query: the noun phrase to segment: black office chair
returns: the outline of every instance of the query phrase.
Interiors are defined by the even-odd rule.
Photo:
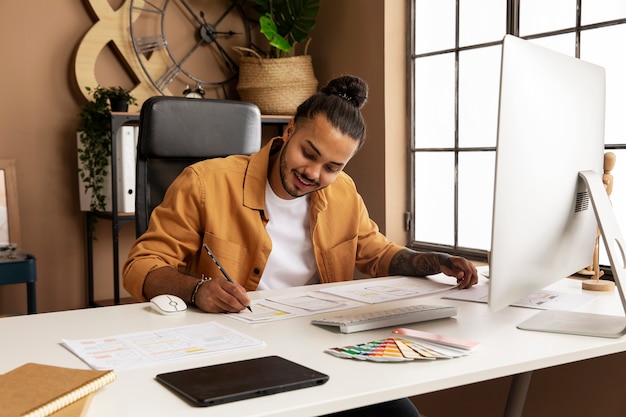
[[[147,99],[141,109],[137,149],[135,214],[136,218],[136,233],[137,237],[144,233],[147,228],[152,210],[161,202],[168,187],[186,166],[201,160],[235,154],[251,154],[259,150],[261,145],[261,115],[257,106],[242,101],[197,99],[158,96]]]

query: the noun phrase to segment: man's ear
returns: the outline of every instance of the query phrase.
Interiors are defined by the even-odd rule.
[[[293,118],[291,118],[284,130],[283,133],[283,139],[286,143],[295,131],[295,122]]]

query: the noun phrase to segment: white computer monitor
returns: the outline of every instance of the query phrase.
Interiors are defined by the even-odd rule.
[[[592,182],[601,205],[609,202],[600,177],[603,172],[605,97],[605,72],[602,67],[565,55],[508,34],[503,40],[492,234],[489,272],[490,278],[489,305],[492,311],[497,311],[588,266],[592,261],[597,225],[596,216],[586,179]],[[519,326],[523,329],[613,337],[623,334],[626,327],[626,317],[603,316],[545,310]],[[580,172],[588,173],[584,179]],[[612,216],[609,203],[608,216]]]

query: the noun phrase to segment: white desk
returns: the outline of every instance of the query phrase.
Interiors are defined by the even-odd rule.
[[[266,342],[265,347],[163,363],[153,366],[119,371],[117,381],[96,393],[90,406],[88,416],[95,417],[154,415],[159,416],[179,416],[210,415],[215,417],[272,416],[313,416],[403,397],[426,393],[614,353],[626,350],[626,338],[610,339],[519,331],[515,325],[538,311],[511,307],[494,314],[489,312],[487,305],[441,299],[442,294],[392,303],[397,306],[412,303],[439,303],[459,306],[459,315],[455,318],[404,326],[479,341],[482,347],[468,356],[449,360],[379,363],[336,358],[323,352],[324,348],[366,342],[391,335],[390,329],[344,334],[309,325],[310,317],[298,318],[263,324],[248,324],[220,315],[209,315],[192,309],[181,316],[161,316],[150,311],[148,303],[22,316],[0,319],[0,333],[2,337],[2,354],[0,358],[0,374],[27,362],[37,362],[69,367],[88,368],[83,362],[59,344],[62,338],[83,339],[199,323],[210,320],[215,320]],[[330,375],[330,380],[321,386],[206,408],[193,408],[155,381],[154,376],[159,373],[272,354],[279,355]],[[585,311],[607,314],[623,314],[615,293],[599,295],[600,299],[585,307]],[[549,288],[565,292],[580,292],[580,281],[565,280]],[[311,291],[314,286],[250,294],[254,297]],[[387,308],[391,304],[380,304],[363,308]]]

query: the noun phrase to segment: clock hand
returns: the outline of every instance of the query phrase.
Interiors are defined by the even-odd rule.
[[[186,0],[179,0],[180,2],[187,10],[196,21],[202,26],[203,24],[202,20],[199,18],[189,5]]]
[[[179,0],[180,2],[193,18],[200,26],[204,27],[206,32],[211,35],[225,35],[232,36],[240,34],[242,33],[236,32],[231,30],[226,32],[220,31],[215,30],[215,26],[221,22],[226,15],[232,10],[234,6],[232,5],[228,8],[224,14],[220,17],[215,25],[211,25],[206,21],[205,16],[203,11],[199,12],[200,17],[196,14],[186,0]]]
[[[233,73],[237,71],[238,67],[237,63],[233,60],[215,38],[214,37],[214,42],[213,42],[217,47],[222,56],[227,60],[225,63]],[[228,64],[231,63],[232,67]]]
[[[226,9],[224,13],[218,18],[214,24],[215,27],[217,27],[221,22],[235,7],[235,2],[231,2],[230,6]]]
[[[217,35],[226,35],[230,36],[239,35],[242,33],[240,32],[235,32],[231,30],[231,31],[224,32],[222,31],[213,31],[210,33]]]
[[[225,63],[231,72],[236,73],[238,66],[237,64],[230,56],[226,51],[219,43],[215,35],[219,33],[223,34],[226,33],[230,34],[230,32],[219,32],[215,30],[215,27],[207,22],[203,11],[200,11],[199,14],[203,21],[203,24],[200,29],[200,36],[201,40],[206,42],[215,44],[222,57],[226,60]]]
[[[212,25],[208,24],[200,27],[199,32],[200,38],[207,43],[211,43],[216,41],[216,35],[225,35],[230,36],[239,35],[242,33],[231,31],[226,32],[220,31],[216,31]]]

